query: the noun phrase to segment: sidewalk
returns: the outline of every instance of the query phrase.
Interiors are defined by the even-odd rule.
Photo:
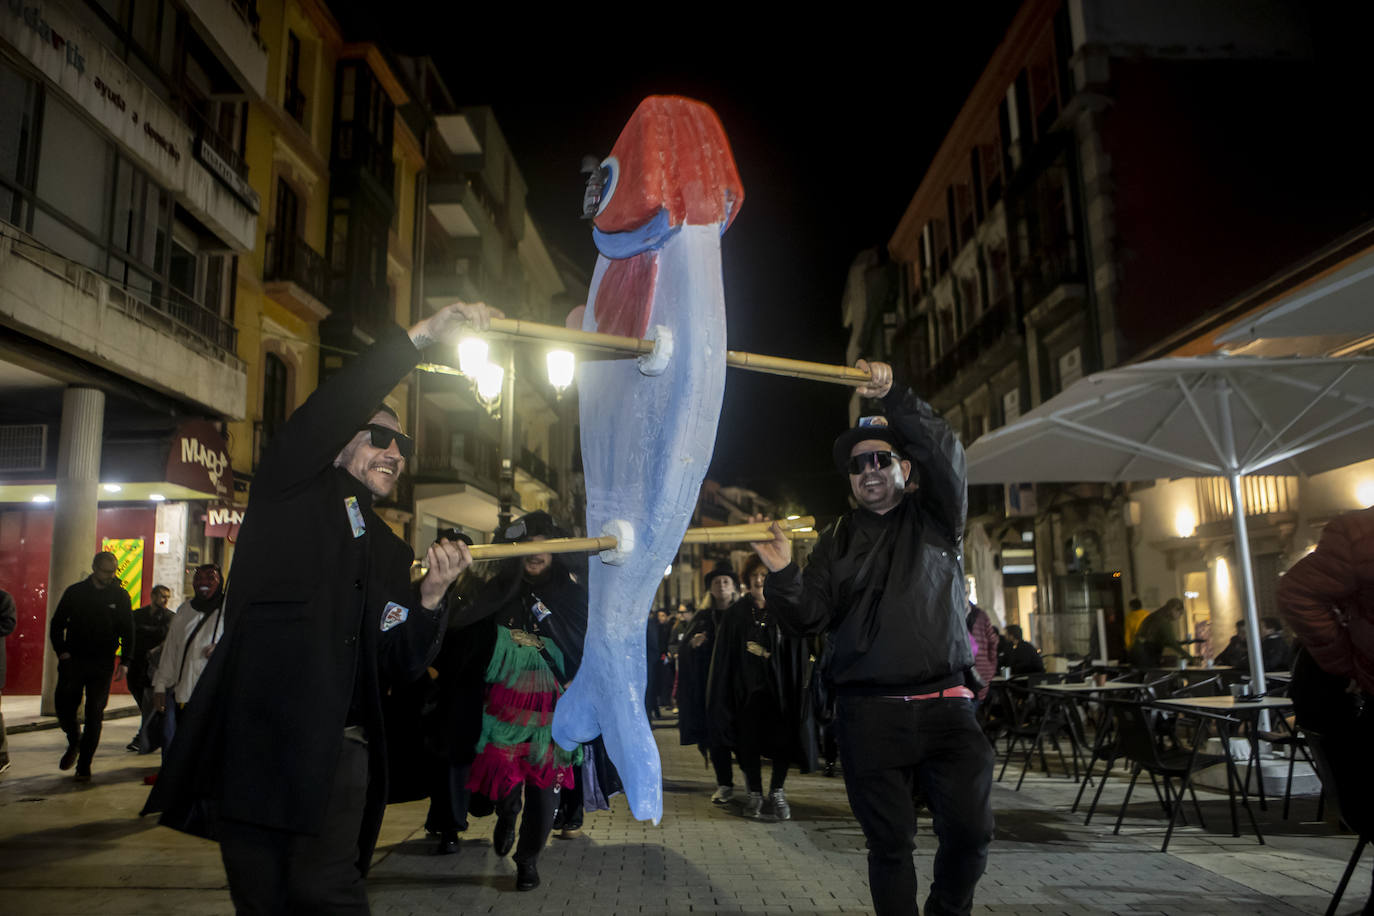
[[[11,735],[41,729],[54,729],[59,727],[55,716],[40,715],[41,696],[33,695],[14,696],[4,695],[0,697],[0,714],[3,714],[6,733]],[[140,712],[131,697],[125,694],[115,694],[110,697],[104,716],[105,721],[130,716],[139,716]]]
[[[622,798],[611,811],[588,815],[584,838],[552,841],[539,862],[543,886],[525,895],[514,891],[514,865],[490,851],[491,818],[475,819],[458,855],[437,857],[422,830],[426,802],[394,805],[388,811],[369,885],[375,914],[585,912],[601,914],[726,912],[824,914],[870,912],[864,842],[847,806],[842,780],[810,775],[789,779],[793,821],[748,821],[709,803],[714,780],[694,748],[679,748],[675,729],[656,730],[665,766],[665,815],[660,827],[633,821]],[[1067,812],[1077,785],[1033,771],[1018,794],[1015,765],[993,790],[999,830],[973,912],[977,914],[1245,914],[1322,914],[1355,841],[1312,821],[1315,799],[1295,799],[1294,819],[1284,824],[1275,805],[1260,819],[1267,843],[1259,846],[1252,834],[1231,838],[1223,800],[1202,794],[1208,829],[1191,826],[1177,830],[1168,855],[1158,852],[1165,825],[1147,784],[1138,788],[1120,836],[1111,833],[1125,781],[1114,774],[1092,826]],[[42,730],[10,735],[14,767],[0,779],[0,907],[7,914],[211,914],[232,912],[216,845],[170,831],[135,816],[147,793],[141,781],[157,760],[124,752],[137,720],[125,718],[107,722],[91,785],[81,787],[55,768],[64,744],[60,731]],[[1353,877],[1340,913],[1357,913],[1371,889],[1368,856]],[[919,825],[917,865],[924,895],[935,847],[928,818]]]

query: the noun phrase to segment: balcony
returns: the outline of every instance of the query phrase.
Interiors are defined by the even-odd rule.
[[[267,248],[264,266],[264,289],[267,294],[304,321],[320,321],[331,312],[325,302],[327,298],[330,272],[327,260],[296,235],[285,238],[275,231],[267,234]]]
[[[390,201],[394,193],[395,164],[389,148],[384,148],[362,125],[355,123],[342,123],[337,127],[336,142],[334,152],[335,167],[341,169],[353,168],[372,177],[378,184],[386,199]]]
[[[1021,290],[1022,300],[1026,307],[1028,317],[1033,317],[1039,325],[1041,313],[1054,310],[1059,303],[1078,297],[1072,291],[1082,289],[1085,281],[1077,241],[1070,237],[1036,252],[1017,267],[1015,279]]]
[[[1019,336],[1012,299],[1006,298],[986,310],[965,333],[935,361],[934,365],[920,374],[921,391],[931,396],[952,384],[963,371],[975,365],[979,360],[1000,349],[1002,344]]]
[[[518,490],[522,491],[522,502],[527,502],[523,494],[525,490],[533,490],[546,502],[557,499],[559,495],[556,472],[537,454],[527,449],[522,449],[515,470],[515,483]]]
[[[111,283],[100,275],[54,253],[10,225],[0,221],[0,322],[90,363],[224,417],[242,419],[246,405],[246,375],[244,364],[235,356],[236,336],[233,325],[181,294],[151,296]]]
[[[496,492],[500,471],[499,447],[497,443],[486,439],[468,436],[463,439],[462,448],[458,452],[447,448],[422,448],[417,454],[415,464],[415,475],[418,482],[471,484],[492,493]]]
[[[202,39],[210,46],[240,84],[260,97],[266,94],[268,59],[267,48],[260,35],[260,20],[256,8],[256,0],[185,0],[184,5]]]

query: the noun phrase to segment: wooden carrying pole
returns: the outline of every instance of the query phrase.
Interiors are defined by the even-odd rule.
[[[556,538],[539,541],[473,545],[468,548],[475,562],[479,562],[549,553],[597,552],[616,548],[618,543],[616,537],[605,536],[596,538]],[[689,544],[743,543],[771,540],[770,522],[688,529],[682,543]],[[800,531],[795,529],[814,528],[814,517],[778,521],[788,536],[795,539],[806,539],[817,536],[814,531]]]
[[[572,346],[638,355],[652,353],[655,341],[631,337],[590,332],[513,319],[491,319],[489,330],[493,333],[562,343]],[[854,368],[727,350],[727,366],[759,372],[859,387],[871,382],[870,373]]]

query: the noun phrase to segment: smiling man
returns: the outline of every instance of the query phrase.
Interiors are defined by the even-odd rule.
[[[873,380],[858,393],[882,401],[886,417],[868,417],[836,439],[831,453],[858,506],[820,537],[804,573],[791,560],[791,543],[775,524],[773,540],[753,545],[769,571],[764,596],[785,631],[801,636],[829,632],[834,647],[824,674],[837,695],[835,727],[849,800],[868,840],[870,889],[878,916],[916,913],[917,880],[912,855],[916,821],[912,789],[924,790],[939,841],[930,891],[921,912],[933,916],[970,913],[976,885],[984,870],[993,827],[990,798],[993,751],[974,718],[973,698],[978,687],[965,619],[968,606],[960,552],[967,504],[964,452],[952,429],[907,387],[894,388],[889,365],[859,362]]]
[[[163,812],[162,824],[218,840],[236,910],[251,913],[368,913],[365,878],[384,812],[388,774],[380,695],[390,685],[412,683],[436,653],[446,624],[446,588],[472,560],[464,544],[443,540],[428,548],[426,577],[411,585],[412,551],[373,510],[374,500],[390,497],[415,447],[383,399],[420,361],[419,348],[452,339],[464,326],[484,330],[494,310],[458,302],[404,332],[394,327],[381,331],[375,344],[318,388],[272,439],[256,472],[225,596],[224,631],[184,712],[145,812]]]

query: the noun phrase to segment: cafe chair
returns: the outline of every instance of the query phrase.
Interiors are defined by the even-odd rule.
[[[1364,850],[1374,837],[1374,814],[1359,808],[1351,797],[1353,787],[1338,779],[1327,750],[1325,736],[1309,729],[1305,733],[1314,764],[1323,786],[1323,792],[1328,795],[1333,809],[1348,828],[1357,835],[1357,842],[1349,861],[1326,912],[1326,916],[1335,916],[1338,906]],[[1374,904],[1374,886],[1371,886],[1370,902]],[[1348,776],[1359,775],[1351,771]]]
[[[1012,717],[1005,729],[1007,744],[1001,769],[996,780],[1002,780],[1012,755],[1019,745],[1025,748],[1021,773],[1015,788],[1019,791],[1030,768],[1033,757],[1038,750],[1042,768],[1046,776],[1050,774],[1044,742],[1049,741],[1058,755],[1067,775],[1071,769],[1058,739],[1063,734],[1070,744],[1073,754],[1073,778],[1077,779],[1078,746],[1071,722],[1060,708],[1063,704],[1048,703],[1028,686],[1006,684],[1004,691]],[[1046,676],[1031,675],[1035,683],[1047,683]],[[1062,680],[1063,675],[1048,675],[1049,679]]]
[[[1132,776],[1118,813],[1114,833],[1118,835],[1137,780],[1142,770],[1149,775],[1169,822],[1160,852],[1167,851],[1175,825],[1180,816],[1185,792],[1191,795],[1200,826],[1205,828],[1202,812],[1192,785],[1192,778],[1197,771],[1224,760],[1224,756],[1200,753],[1200,743],[1189,749],[1178,747],[1167,752],[1156,741],[1152,710],[1140,702],[1128,700],[1104,699],[1103,703],[1111,710],[1117,737],[1118,750],[1131,764]]]

